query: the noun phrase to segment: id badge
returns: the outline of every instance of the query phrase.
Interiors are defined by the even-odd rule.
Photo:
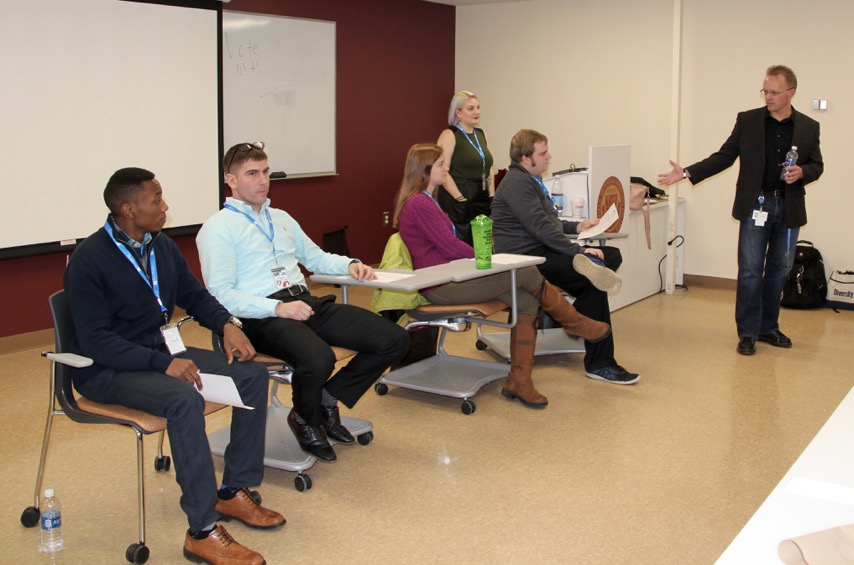
[[[286,288],[291,286],[286,270],[283,266],[279,266],[271,269],[271,271],[277,288],[282,289]]]
[[[484,174],[482,177],[482,191],[486,192],[488,191],[489,183],[489,177]]]
[[[767,211],[758,210],[754,210],[752,217],[756,226],[764,226],[767,220],[768,215]]]
[[[183,342],[178,328],[176,324],[168,324],[161,327],[160,330],[164,338],[167,347],[171,355],[177,355],[186,351],[186,348]]]

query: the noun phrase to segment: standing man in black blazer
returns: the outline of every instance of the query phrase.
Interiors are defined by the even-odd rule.
[[[790,68],[780,65],[768,67],[762,92],[766,106],[739,113],[732,133],[717,152],[699,162],[684,168],[671,161],[672,171],[658,175],[659,184],[668,186],[685,179],[696,184],[730,167],[737,158],[741,158],[732,215],[740,223],[738,255],[738,278],[735,314],[739,339],[737,352],[744,355],[754,355],[756,339],[777,347],[790,348],[793,342],[780,331],[778,321],[782,290],[788,273],[792,267],[799,228],[807,223],[804,186],[820,178],[824,168],[820,147],[820,126],[818,122],[795,110],[790,103],[797,89],[797,78]],[[798,157],[796,165],[783,169],[786,154],[793,146],[797,147]]]

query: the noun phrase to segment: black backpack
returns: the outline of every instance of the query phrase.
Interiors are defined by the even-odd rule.
[[[783,289],[781,305],[786,307],[803,309],[820,307],[825,304],[827,289],[826,276],[822,256],[818,249],[813,246],[812,242],[800,240],[797,243],[793,267],[789,273]]]

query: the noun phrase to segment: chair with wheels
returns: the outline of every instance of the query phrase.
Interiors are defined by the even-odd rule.
[[[476,405],[471,399],[483,385],[507,376],[509,370],[506,364],[449,355],[443,347],[448,331],[458,332],[467,331],[473,323],[478,326],[478,337],[483,324],[509,328],[515,325],[515,271],[511,278],[514,304],[510,305],[496,299],[483,303],[451,305],[431,305],[419,292],[378,288],[374,290],[371,307],[373,311],[392,321],[407,320],[403,325],[411,335],[413,348],[404,360],[405,364],[396,366],[375,385],[375,391],[380,395],[387,394],[389,385],[462,399],[461,410],[467,416],[475,411]],[[406,272],[414,270],[410,253],[398,232],[389,237],[379,269]],[[486,318],[509,308],[511,312],[510,320],[506,323],[491,321]],[[435,347],[430,347],[435,334]],[[422,332],[429,327],[431,332]]]
[[[509,308],[504,302],[496,299],[484,303],[451,305],[424,305],[405,311],[411,320],[404,326],[409,332],[424,327],[439,328],[435,355],[389,372],[374,386],[378,395],[386,395],[389,385],[435,394],[463,399],[460,408],[463,414],[470,415],[477,409],[472,398],[485,384],[507,377],[509,369],[507,363],[498,363],[451,355],[443,348],[447,332],[461,332],[469,330],[473,324],[478,325],[486,324],[507,327],[507,325],[490,321],[486,318]]]
[[[291,407],[283,404],[277,395],[279,385],[291,383],[293,369],[289,364],[281,359],[259,353],[254,360],[267,366],[272,386],[270,392],[270,404],[267,411],[264,466],[297,473],[294,482],[297,491],[303,492],[312,488],[313,480],[310,474],[306,472],[317,461],[316,457],[302,450],[286,421]],[[370,421],[343,416],[341,422],[356,438],[359,444],[368,445],[373,439],[372,425]],[[228,426],[209,434],[208,439],[212,454],[223,456],[230,439],[230,428]],[[332,348],[338,362],[348,359],[356,355],[356,351],[334,346]],[[222,351],[222,335],[212,331],[212,343],[214,351]],[[329,442],[335,444],[334,439]]]
[[[166,419],[123,406],[97,403],[74,393],[71,377],[71,368],[82,368],[92,364],[92,359],[66,352],[73,338],[74,332],[68,300],[64,290],[60,290],[49,297],[49,303],[54,323],[56,352],[43,352],[42,356],[50,360],[50,398],[34,494],[34,505],[26,508],[21,515],[21,523],[26,527],[35,527],[39,522],[40,515],[39,506],[53,420],[54,415],[64,415],[76,422],[86,424],[115,424],[131,428],[136,435],[139,532],[139,541],[129,545],[125,554],[126,559],[133,563],[145,563],[149,556],[149,549],[145,543],[145,512],[143,436],[159,432],[158,453],[154,463],[155,471],[168,471],[171,466],[171,458],[163,455],[163,433],[166,429]],[[209,414],[226,406],[207,402],[204,413]]]

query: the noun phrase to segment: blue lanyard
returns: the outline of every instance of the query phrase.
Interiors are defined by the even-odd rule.
[[[224,207],[229,210],[243,215],[245,217],[271,242],[273,254],[277,264],[278,264],[278,260],[276,256],[276,251],[274,239],[275,235],[274,227],[269,210],[265,208],[264,211],[265,211],[269,229],[269,233],[267,233],[261,225],[249,214],[244,211],[238,209],[228,203],[224,203]]]
[[[121,243],[116,239],[111,225],[108,220],[105,224],[104,228],[117,247],[133,266],[152,291],[166,320],[168,321],[167,310],[161,300],[155,255],[153,246],[149,255],[149,262],[151,277],[151,281],[146,275],[125,245]]]
[[[474,143],[471,139],[465,130],[458,125],[456,127],[460,130],[468,141],[481,157],[482,159],[483,175],[486,176],[486,166],[485,153],[482,148],[478,138],[477,139],[476,130],[473,128]]]
[[[550,202],[551,206],[556,209],[555,206],[556,206],[555,201],[551,196],[541,177],[539,176],[534,176],[534,178],[538,183],[546,196]]]
[[[426,188],[423,192],[423,193],[431,199],[440,211],[444,214],[444,211],[442,211],[441,207],[438,203],[429,192]],[[456,236],[456,230],[455,226],[452,221],[451,224],[453,235]]]
[[[269,233],[267,233],[259,223],[249,214],[244,211],[238,209],[228,203],[224,203],[224,207],[229,210],[243,215],[273,244],[275,232],[273,224],[269,210],[265,208],[264,211],[265,211],[269,229]]]

